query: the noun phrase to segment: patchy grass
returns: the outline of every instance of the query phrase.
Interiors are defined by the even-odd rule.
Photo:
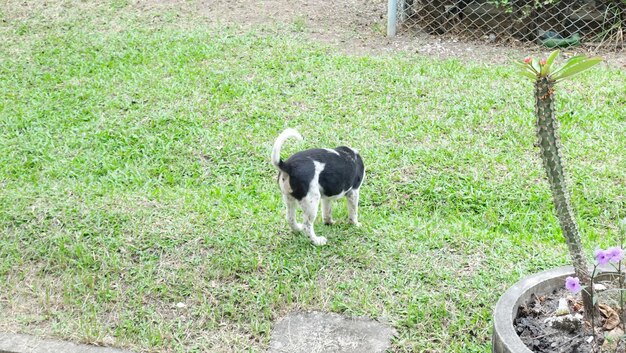
[[[272,323],[290,310],[308,309],[374,317],[393,325],[399,333],[392,346],[396,352],[490,352],[491,310],[502,291],[526,274],[568,262],[534,143],[531,85],[515,74],[513,68],[411,56],[365,57],[344,56],[305,41],[302,36],[262,28],[248,32],[219,28],[168,7],[149,8],[140,14],[133,3],[119,0],[95,4],[61,1],[39,9],[26,8],[23,2],[9,2],[0,14],[6,25],[0,28],[0,126],[0,328],[93,343],[126,347],[141,351],[262,351],[267,347]],[[559,88],[558,99],[563,141],[572,182],[574,203],[587,249],[610,243],[616,234],[616,220],[626,214],[625,72],[598,68]],[[368,172],[361,199],[361,229],[348,226],[345,204],[335,207],[337,226],[316,226],[318,234],[328,237],[330,245],[317,249],[303,236],[289,233],[269,156],[274,137],[285,127],[296,127],[305,137],[304,143],[287,142],[283,156],[303,148],[349,144],[361,150]]]

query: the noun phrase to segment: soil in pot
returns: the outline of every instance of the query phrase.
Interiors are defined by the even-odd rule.
[[[539,297],[532,295],[528,301],[520,305],[514,324],[516,331],[523,342],[532,352],[541,353],[585,353],[598,352],[626,353],[626,344],[620,340],[624,335],[624,325],[620,322],[619,307],[619,291],[610,290],[617,285],[610,281],[604,281],[597,284],[596,295],[599,307],[595,320],[595,343],[592,335],[591,324],[582,319],[583,310],[581,294],[573,295],[564,288],[556,290],[549,294]],[[559,299],[562,303],[559,310]],[[561,311],[561,315],[557,315],[557,311]],[[563,312],[564,306],[568,312]]]

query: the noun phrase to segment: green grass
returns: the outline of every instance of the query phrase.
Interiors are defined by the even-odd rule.
[[[11,1],[0,15],[5,24],[0,31],[0,205],[0,330],[10,330],[147,351],[263,351],[268,345],[272,323],[291,310],[319,310],[377,318],[394,326],[399,333],[392,346],[396,352],[490,352],[491,311],[500,294],[524,275],[569,262],[534,143],[532,85],[516,75],[514,68],[404,55],[377,57],[345,56],[307,40],[303,34],[263,28],[242,33],[235,28],[220,28],[165,8],[138,13],[126,0],[101,3],[62,2],[30,13]],[[586,248],[611,244],[616,239],[616,220],[626,215],[626,99],[626,73],[600,67],[560,86],[557,96],[563,143],[573,188],[573,198]],[[269,156],[274,137],[285,127],[296,127],[305,137],[304,143],[287,142],[283,156],[305,148],[348,144],[361,150],[369,174],[361,192],[361,229],[348,226],[345,203],[335,206],[336,226],[316,225],[317,233],[330,239],[327,247],[314,248],[304,236],[289,232]]]

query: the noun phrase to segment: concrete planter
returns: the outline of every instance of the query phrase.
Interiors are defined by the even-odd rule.
[[[556,289],[564,287],[565,283],[565,279],[569,276],[575,276],[574,270],[572,266],[564,266],[539,273],[529,276],[519,281],[505,292],[498,301],[494,310],[493,317],[492,353],[533,353],[521,340],[514,329],[513,322],[517,315],[518,307],[529,299],[532,293],[538,296],[545,295],[551,293]],[[614,281],[619,277],[617,272],[611,266],[598,268],[596,274],[596,281]],[[588,270],[592,273],[592,267]]]
[[[501,297],[496,305],[493,317],[492,353],[532,353],[521,340],[514,329],[513,322],[517,315],[518,307],[523,303],[528,300],[533,293],[538,296],[550,293],[557,288],[564,286],[566,277],[574,275],[573,267],[567,266],[553,269],[529,276],[521,280],[505,292]]]

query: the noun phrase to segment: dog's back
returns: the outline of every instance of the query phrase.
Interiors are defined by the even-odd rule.
[[[281,170],[289,175],[289,181],[292,191],[291,195],[297,199],[302,199],[308,192],[312,182],[317,177],[321,196],[328,197],[336,197],[341,196],[351,189],[358,189],[362,183],[363,177],[364,167],[362,159],[357,152],[348,147],[343,146],[335,149],[312,149],[299,152],[293,155],[282,164]]]

